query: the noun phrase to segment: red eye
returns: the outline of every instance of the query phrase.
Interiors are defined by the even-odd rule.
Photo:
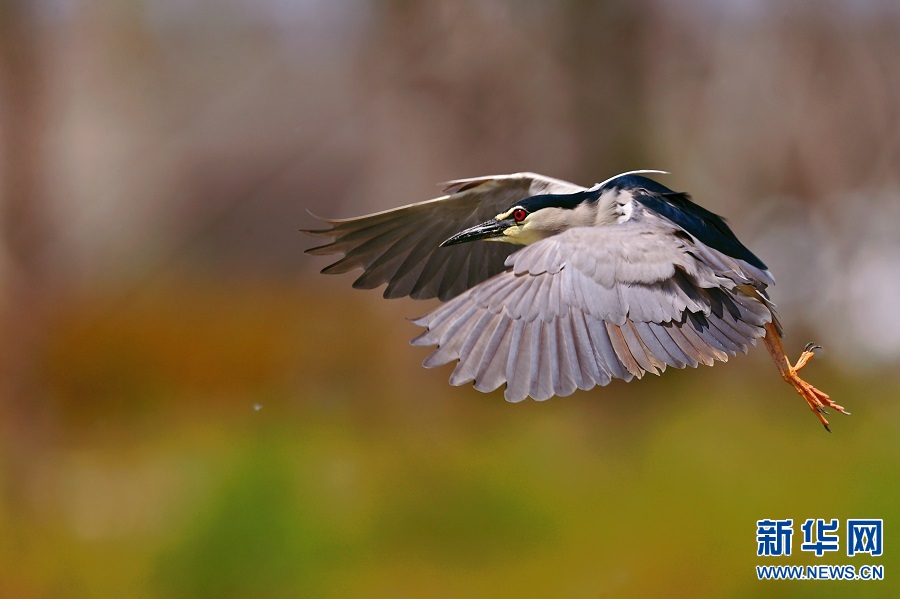
[[[513,211],[512,216],[514,220],[518,223],[523,221],[527,217],[528,213],[525,209],[518,208]]]

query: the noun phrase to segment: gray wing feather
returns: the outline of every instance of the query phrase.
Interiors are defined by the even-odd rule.
[[[514,320],[515,325],[507,365],[507,378],[506,397],[527,397],[530,392],[531,370],[530,358],[532,327],[533,322],[527,322],[521,319]],[[509,373],[516,373],[516,377],[508,377]]]
[[[582,389],[588,389],[596,385],[607,385],[611,379],[611,373],[600,362],[591,342],[584,314],[580,312],[573,312],[569,317],[573,338],[575,351],[578,357],[582,378],[584,385],[578,385]]]
[[[658,375],[669,366],[680,368],[723,361],[749,348],[765,333],[764,325],[773,320],[772,309],[761,294],[732,271],[723,271],[720,260],[709,260],[674,227],[657,222],[631,221],[618,225],[573,229],[525,247],[505,260],[508,269],[458,296],[414,323],[427,329],[412,344],[437,347],[424,364],[430,367],[459,360],[450,383],[461,384],[474,380],[476,389],[487,391],[506,383],[505,398],[517,402],[529,396],[538,400],[610,383],[611,378],[630,380],[650,372]]]
[[[322,270],[326,274],[336,274],[362,268],[363,273],[354,283],[354,287],[369,289],[388,284],[383,294],[387,298],[410,296],[416,299],[438,298],[446,301],[505,269],[504,260],[519,247],[503,243],[472,243],[439,248],[439,244],[459,231],[490,219],[519,199],[545,193],[572,193],[585,189],[578,185],[532,173],[520,173],[451,181],[445,184],[444,191],[447,195],[431,200],[386,211],[350,219],[320,219],[332,228],[303,231],[314,236],[330,238],[330,243],[307,250],[310,254],[321,255],[340,254],[341,258]]]
[[[585,386],[585,382],[577,352],[574,346],[574,339],[570,333],[570,318],[556,318],[555,332],[559,351],[559,362],[560,375],[562,383],[559,395],[566,396],[572,393],[577,389]]]
[[[484,392],[493,391],[505,382],[506,363],[511,339],[509,332],[511,321],[496,314],[496,324],[478,366],[475,376],[477,389]]]
[[[654,332],[654,328],[658,326],[656,323],[638,322],[633,322],[636,331],[642,341],[650,353],[661,361],[659,368],[660,373],[664,371],[666,367],[670,365],[679,368],[683,368],[687,363],[676,357],[666,343],[660,340]]]

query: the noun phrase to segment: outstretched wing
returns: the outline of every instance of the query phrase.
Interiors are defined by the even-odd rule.
[[[303,231],[311,235],[331,238],[331,243],[306,251],[312,254],[342,254],[339,260],[322,270],[326,274],[335,274],[361,268],[364,272],[352,285],[357,288],[371,289],[386,283],[384,298],[411,296],[416,299],[438,298],[445,301],[504,270],[505,259],[519,247],[504,243],[471,243],[439,248],[439,244],[458,232],[492,218],[519,199],[545,193],[571,193],[585,189],[578,185],[532,173],[519,173],[451,181],[445,184],[443,197],[361,217],[335,220],[321,219],[332,227],[325,230]]]
[[[491,391],[506,383],[506,399],[517,402],[529,396],[540,400],[609,383],[612,378],[630,379],[650,371],[657,374],[667,367],[707,365],[744,351],[766,332],[763,327],[773,316],[754,288],[717,273],[679,228],[661,219],[648,218],[605,227],[576,228],[525,247],[507,260],[509,269],[457,297],[415,323],[428,329],[411,343],[437,347],[424,363],[427,368],[459,360],[450,382],[457,386],[474,380],[476,390]]]

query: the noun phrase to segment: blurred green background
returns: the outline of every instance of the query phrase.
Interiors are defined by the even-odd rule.
[[[900,235],[900,6],[892,0],[813,2],[662,0],[587,2],[313,0],[4,0],[0,9],[0,597],[897,596],[900,555],[893,543],[900,518],[900,318]],[[803,374],[854,414],[831,416],[833,435],[826,434],[759,348],[726,364],[611,385],[562,399],[519,404],[447,384],[450,368],[423,370],[424,349],[407,345],[418,329],[405,319],[425,314],[435,304],[382,300],[378,293],[350,290],[351,277],[320,277],[325,260],[302,255],[316,243],[297,231],[316,224],[305,210],[326,216],[351,216],[433,197],[438,180],[530,169],[587,185],[636,167],[671,170],[664,182],[728,217],[737,234],[772,268],[791,355],[812,339],[826,346]],[[846,557],[845,548],[821,558],[799,550],[804,519],[885,519],[885,555]],[[879,564],[884,582],[757,582],[754,565]],[[793,556],[757,558],[756,520],[794,518]]]

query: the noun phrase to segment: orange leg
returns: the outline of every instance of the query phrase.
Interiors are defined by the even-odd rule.
[[[768,350],[780,372],[783,379],[794,387],[823,424],[826,430],[830,431],[828,420],[824,417],[828,413],[825,408],[832,408],[844,414],[850,414],[843,407],[831,401],[830,397],[799,377],[798,373],[814,355],[814,350],[821,347],[809,343],[795,365],[791,365],[785,353],[779,336],[773,324],[765,324],[766,334],[763,340]]]

